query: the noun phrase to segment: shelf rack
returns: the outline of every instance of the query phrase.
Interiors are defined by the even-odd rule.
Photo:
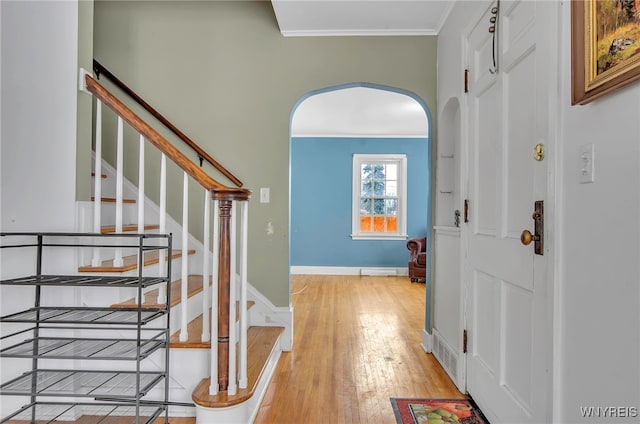
[[[68,403],[56,402],[33,402],[23,407],[0,421],[1,424],[18,424],[33,423],[33,417],[39,417],[38,424],[45,423],[57,423],[75,421],[85,424],[102,424],[116,418],[118,423],[127,424],[135,424],[139,423],[150,424],[163,413],[163,408],[155,405],[142,405],[138,407],[130,404],[99,403],[99,402],[88,403],[72,402]]]
[[[0,358],[30,358],[31,368],[18,377],[0,384],[0,396],[27,396],[31,401],[15,412],[3,418],[0,423],[52,422],[103,423],[115,417],[135,424],[150,423],[164,413],[168,424],[168,404],[170,293],[167,289],[166,304],[147,307],[142,305],[143,289],[162,284],[168,289],[171,277],[171,260],[166,263],[166,275],[149,277],[143,275],[142,259],[146,251],[164,249],[171,258],[172,235],[152,234],[24,233],[0,233],[0,249],[35,249],[36,274],[1,280],[0,286],[34,287],[34,307],[0,316],[0,324],[21,326],[20,330],[0,336],[3,346],[0,350]],[[137,248],[139,261],[137,276],[49,275],[43,272],[43,258],[45,250],[60,248]],[[43,287],[103,288],[107,287],[130,288],[137,290],[138,306],[129,308],[99,307],[42,306]],[[135,364],[124,370],[104,369],[74,369],[75,363],[85,365],[85,361],[122,361]],[[141,362],[161,348],[165,348],[164,365],[159,371],[141,371]],[[164,401],[147,401],[143,399],[151,390],[164,381]],[[68,369],[52,369],[40,367],[43,360],[72,360]],[[107,336],[111,330],[132,335],[126,337]],[[69,398],[67,402],[49,402],[49,397]],[[76,398],[86,398],[79,403]]]

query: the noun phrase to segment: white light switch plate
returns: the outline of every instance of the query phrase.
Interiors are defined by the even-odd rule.
[[[580,147],[579,156],[579,173],[580,183],[594,183],[594,144],[585,144]]]
[[[260,188],[260,203],[269,203],[270,201],[270,190],[267,186],[267,188]]]

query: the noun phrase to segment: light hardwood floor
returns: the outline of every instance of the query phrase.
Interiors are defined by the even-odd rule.
[[[463,398],[432,355],[424,352],[421,347],[421,332],[425,322],[425,284],[412,284],[407,277],[311,276],[297,275],[292,277],[291,291],[294,310],[294,350],[282,354],[256,419],[255,424],[276,423],[396,423],[389,397]]]
[[[425,322],[425,285],[409,283],[408,277],[313,276],[296,275],[292,277],[291,289],[294,312],[294,351],[283,352],[254,424],[275,424],[396,423],[389,397],[459,398],[463,397],[431,354],[426,354],[420,346],[422,329]],[[171,419],[172,424],[192,424],[194,419]]]

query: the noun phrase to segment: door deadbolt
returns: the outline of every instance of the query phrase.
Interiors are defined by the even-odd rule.
[[[534,147],[533,152],[533,158],[537,161],[541,161],[544,159],[545,155],[544,144],[539,143]]]

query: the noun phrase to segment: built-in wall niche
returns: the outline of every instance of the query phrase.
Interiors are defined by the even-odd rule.
[[[457,98],[451,98],[446,103],[440,115],[440,122],[437,140],[436,177],[436,207],[435,226],[455,226],[455,210],[460,211],[461,207],[459,178],[460,168],[460,140],[461,136],[460,119],[460,104]]]

